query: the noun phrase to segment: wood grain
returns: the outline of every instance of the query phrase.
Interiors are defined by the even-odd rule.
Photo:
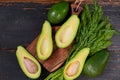
[[[38,3],[47,4],[51,4],[61,1],[59,0],[0,0],[0,2],[5,3],[13,3],[18,2],[21,3],[19,2],[26,3]],[[98,3],[104,5],[109,5],[107,4],[116,5],[120,5],[120,1],[118,0],[98,0]],[[94,0],[84,0],[84,2],[86,2],[90,4],[94,4],[93,3]],[[74,2],[76,0],[66,0],[64,1],[70,2]],[[2,4],[1,3],[1,5],[2,5]]]

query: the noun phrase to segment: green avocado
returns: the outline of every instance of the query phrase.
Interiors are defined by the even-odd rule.
[[[80,50],[75,57],[70,60],[65,66],[64,71],[64,78],[67,80],[73,80],[78,77],[81,73],[83,69],[84,64],[86,59],[89,54],[90,48],[85,48],[81,50]]]
[[[56,43],[59,48],[65,48],[69,46],[73,41],[76,35],[79,25],[80,21],[77,15],[71,15],[71,16],[59,29],[56,33],[55,35],[55,39]]]
[[[41,66],[37,60],[23,47],[22,46],[18,46],[16,51],[16,55],[20,66],[22,70],[26,76],[32,79],[36,79],[40,76],[41,72]]]
[[[49,21],[53,24],[57,24],[63,21],[67,15],[69,10],[69,4],[68,3],[64,1],[61,1],[57,3],[52,6],[48,12],[48,21]]]
[[[108,61],[109,57],[109,52],[106,50],[102,50],[96,53],[94,54],[96,55],[91,56],[86,62],[84,68],[84,70],[83,71],[86,76],[92,78],[99,76],[101,74],[102,74],[103,71]]]
[[[47,21],[45,21],[43,25],[42,30],[39,37],[36,45],[36,49],[37,55],[40,60],[44,60],[48,59],[51,55],[53,50],[53,46],[52,33],[52,28],[49,22]]]

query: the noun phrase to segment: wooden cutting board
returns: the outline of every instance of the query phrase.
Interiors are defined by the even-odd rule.
[[[58,27],[52,27],[52,32],[53,42],[54,48],[52,54],[49,59],[48,59],[44,61],[39,59],[38,58],[36,52],[36,44],[39,36],[35,38],[27,48],[28,51],[41,63],[44,67],[46,69],[50,72],[52,72],[59,68],[65,61],[67,59],[69,50],[70,50],[72,46],[70,45],[69,47],[65,48],[58,48],[55,43],[55,39],[54,41],[55,38],[54,37],[56,32],[60,26],[56,26]]]

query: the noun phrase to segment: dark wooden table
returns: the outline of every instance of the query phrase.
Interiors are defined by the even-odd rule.
[[[18,64],[15,53],[16,49],[17,46],[19,45],[28,46],[35,37],[40,33],[42,25],[45,19],[47,19],[47,12],[51,5],[49,4],[45,4],[38,2],[35,3],[34,4],[34,0],[32,0],[33,2],[29,2],[25,3],[21,1],[25,1],[24,0],[20,0],[21,2],[14,2],[10,3],[6,2],[0,2],[0,80],[31,80],[25,76],[21,70]],[[85,77],[83,73],[77,80],[120,80],[120,36],[118,35],[114,35],[112,39],[112,45],[109,47],[110,55],[109,61],[102,75],[96,78],[90,79]],[[104,15],[107,16],[105,15],[109,16],[109,21],[112,23],[113,27],[119,31],[120,31],[120,4],[119,0],[114,0],[116,1],[111,3],[106,1],[109,1],[107,0],[103,0],[102,4],[104,11]],[[41,78],[40,76],[39,80],[43,80],[49,73],[43,68]],[[45,1],[43,0],[44,3],[47,3],[46,0]],[[38,0],[35,0],[36,2]],[[11,0],[7,0],[9,1]],[[16,1],[18,0],[14,0]],[[69,0],[71,1],[73,0]]]

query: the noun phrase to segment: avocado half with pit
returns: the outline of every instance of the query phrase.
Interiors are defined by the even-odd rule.
[[[80,50],[75,57],[74,57],[65,65],[64,72],[64,76],[65,80],[73,80],[78,77],[81,73],[83,69],[84,64],[86,59],[89,54],[90,48],[85,48],[81,50]]]
[[[48,59],[51,55],[53,50],[53,46],[52,35],[52,28],[49,22],[47,21],[45,21],[43,25],[42,30],[39,37],[36,45],[36,49],[37,55],[40,60],[44,60]]]
[[[76,35],[79,25],[80,21],[77,15],[71,15],[71,16],[60,28],[57,32],[55,36],[55,40],[58,47],[61,48],[65,48],[69,46],[73,41]]]
[[[23,47],[22,46],[18,46],[16,51],[16,55],[20,66],[22,70],[26,76],[32,79],[36,79],[40,76],[41,72],[41,66],[39,62]]]

